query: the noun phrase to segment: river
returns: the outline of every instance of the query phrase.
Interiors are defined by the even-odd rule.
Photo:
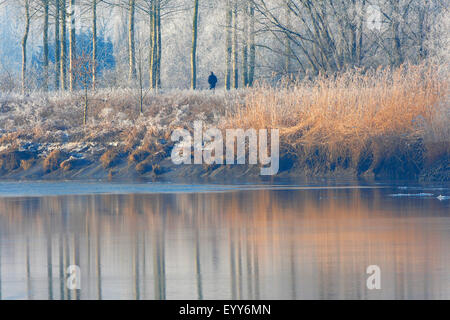
[[[0,299],[280,299],[450,299],[450,186],[443,184],[384,183],[366,184],[354,181],[345,183],[263,184],[229,185],[198,185],[151,183],[129,184],[112,183],[38,182],[0,182]],[[79,266],[80,290],[68,290],[66,269],[71,265]],[[374,265],[379,267],[381,288],[369,290],[367,286],[367,268]]]

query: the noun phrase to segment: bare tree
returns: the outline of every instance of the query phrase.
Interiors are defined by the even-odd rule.
[[[289,37],[290,36],[285,35],[285,59],[284,72],[289,75],[291,68],[291,43]],[[291,16],[289,6],[289,0],[286,0],[285,5],[285,21],[287,28],[291,29]]]
[[[249,28],[248,21],[248,1],[244,0],[246,1],[243,1],[243,11],[242,18],[243,22],[242,47],[242,84],[244,88],[248,86],[249,82],[248,71],[248,32]]]
[[[97,67],[96,69],[97,63],[97,0],[92,0],[92,59],[93,63],[92,76],[92,87],[94,91],[96,89],[97,75]]]
[[[226,22],[225,26],[226,36],[226,69],[225,86],[227,90],[231,90],[231,71],[232,43],[232,18],[233,12],[232,14],[231,0],[226,0]]]
[[[93,71],[95,68],[94,62],[91,55],[86,52],[82,52],[74,61],[74,67],[73,72],[74,70],[74,75],[77,79],[82,89],[83,95],[82,104],[83,102],[83,125],[86,125],[88,120],[89,102],[89,89],[91,85]]]
[[[249,36],[249,67],[248,82],[249,86],[253,86],[255,75],[256,52],[255,35],[255,10],[254,5],[251,0],[249,6],[249,8],[250,24],[248,38]]]
[[[232,44],[232,55],[233,63],[232,61],[233,79],[233,88],[237,89],[239,87],[239,83],[238,50],[238,5],[237,0],[232,0],[234,1],[233,5],[232,18],[233,29],[232,34],[233,39]]]
[[[69,39],[69,87],[71,92],[73,91],[76,85],[74,70],[74,64],[76,57],[76,42],[75,9],[75,0],[70,0],[69,16],[70,20]]]
[[[55,45],[54,44],[55,51],[54,56],[55,54],[55,89],[58,90],[60,89],[61,69],[60,59],[61,53],[60,30],[60,0],[54,0],[55,11],[54,20],[55,33],[54,37]]]
[[[43,51],[44,59],[43,63],[44,73],[44,82],[43,87],[46,92],[48,91],[49,87],[49,45],[48,41],[49,21],[49,0],[42,0],[42,3],[44,10],[43,35]]]
[[[150,33],[151,37],[150,41],[151,45],[150,52],[150,86],[154,89],[160,86],[161,82],[160,78],[161,60],[161,0],[152,0],[150,12]]]
[[[27,44],[29,33],[31,20],[30,5],[30,0],[23,0],[23,4],[25,9],[25,28],[24,33],[21,44],[22,48],[22,94],[26,94],[27,84],[26,80],[27,64]]]
[[[128,40],[129,62],[129,80],[133,80],[136,79],[135,50],[135,17],[136,1],[134,0],[129,0],[129,6],[128,11],[129,9],[128,26]]]
[[[197,50],[198,28],[198,18],[199,12],[198,14],[199,6],[199,0],[194,0],[194,13],[192,31],[192,39],[191,60],[191,89],[195,90],[196,89],[197,81]]]
[[[67,16],[66,7],[66,0],[60,0],[60,26],[61,56],[60,60],[61,70],[61,77],[60,81],[61,83],[61,87],[63,90],[67,89],[67,81],[66,83],[67,75],[67,41],[66,20]]]

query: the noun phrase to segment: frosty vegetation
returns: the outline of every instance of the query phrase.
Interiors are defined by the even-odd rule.
[[[80,81],[80,65],[91,65],[89,88],[139,87],[141,81],[144,88],[161,87],[166,89],[207,88],[207,77],[212,70],[219,76],[219,87],[246,87],[261,79],[274,83],[285,76],[301,79],[325,73],[331,74],[354,68],[363,70],[385,66],[395,67],[407,62],[417,63],[430,58],[448,61],[449,43],[449,0],[322,0],[316,1],[298,0],[42,0],[0,0],[0,63],[1,91],[21,90],[22,85],[25,91],[45,90],[80,90],[83,85]],[[82,55],[90,57],[82,63],[76,63]]]
[[[308,1],[304,0],[43,0],[0,0],[0,176],[16,178],[95,178],[163,175],[172,170],[167,160],[171,150],[170,135],[174,128],[183,127],[192,130],[193,121],[200,119],[209,125],[224,128],[281,128],[281,174],[312,174],[349,173],[357,175],[448,180],[450,175],[450,113],[448,89],[449,61],[449,2],[444,0],[351,0]],[[195,175],[226,175],[229,168],[203,166]],[[207,78],[212,70],[219,78],[218,91],[208,91]]]

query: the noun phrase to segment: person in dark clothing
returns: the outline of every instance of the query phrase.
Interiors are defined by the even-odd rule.
[[[216,83],[217,85],[218,80],[217,78],[213,72],[211,72],[211,74],[208,79],[208,82],[210,86],[210,90],[214,90],[216,87]]]

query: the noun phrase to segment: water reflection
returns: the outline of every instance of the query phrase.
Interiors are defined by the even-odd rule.
[[[224,193],[128,195],[101,195],[13,198],[0,198],[0,298],[7,299],[309,299],[382,299],[387,298],[410,299],[424,299],[450,298],[450,222],[448,202],[440,202],[433,198],[392,198],[390,189],[331,189],[329,190],[241,191]],[[373,264],[379,265],[382,272],[382,290],[366,290],[366,267]],[[82,274],[82,290],[74,291],[67,289],[65,271],[69,265],[80,265]]]

